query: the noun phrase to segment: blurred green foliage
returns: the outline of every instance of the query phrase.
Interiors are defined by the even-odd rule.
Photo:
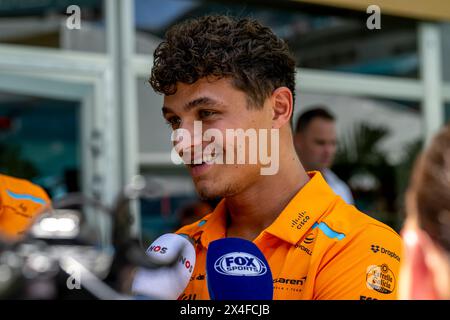
[[[404,194],[407,187],[411,170],[415,159],[422,147],[422,141],[416,141],[406,146],[403,151],[403,158],[399,163],[394,165],[389,162],[387,152],[381,149],[381,143],[391,134],[385,126],[377,126],[363,122],[358,124],[350,131],[340,139],[333,170],[342,179],[351,187],[358,209],[389,225],[397,231],[401,229],[403,218],[403,210]],[[364,181],[370,181],[370,187],[364,187]]]

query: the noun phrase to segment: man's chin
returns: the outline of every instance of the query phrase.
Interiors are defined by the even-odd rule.
[[[199,196],[202,200],[209,200],[218,198],[223,196],[220,192],[216,192],[210,188],[203,187],[201,188],[197,188],[197,192]]]
[[[217,182],[215,183],[205,183],[205,181],[204,181],[197,183],[195,186],[197,192],[200,198],[204,200],[210,200],[219,198],[223,198],[231,196],[235,193],[233,189],[234,188],[228,187],[219,186]]]

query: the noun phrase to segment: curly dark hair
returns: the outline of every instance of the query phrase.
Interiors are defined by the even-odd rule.
[[[270,96],[275,89],[282,86],[289,88],[294,96],[295,92],[295,61],[285,42],[274,34],[271,29],[262,25],[256,20],[248,18],[237,19],[229,16],[215,15],[185,21],[170,28],[166,34],[166,40],[159,44],[154,53],[154,64],[149,81],[155,91],[167,95],[175,94],[177,82],[191,84],[204,77],[231,78],[234,86],[247,94],[250,106],[261,107],[265,99]]]

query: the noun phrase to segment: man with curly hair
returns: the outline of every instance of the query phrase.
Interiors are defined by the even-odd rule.
[[[199,195],[204,198],[223,198],[213,211],[200,221],[181,228],[178,233],[188,235],[195,240],[197,256],[193,277],[180,299],[210,299],[204,273],[209,242],[226,237],[236,237],[253,241],[267,258],[274,280],[274,299],[395,299],[401,244],[400,236],[386,225],[369,217],[346,203],[332,191],[319,172],[306,172],[298,158],[294,147],[291,121],[295,95],[295,61],[286,44],[267,27],[252,19],[241,19],[225,16],[206,16],[180,23],[168,30],[165,40],[155,50],[150,82],[155,91],[164,95],[163,115],[174,131],[183,130],[195,136],[180,148],[175,149],[185,161]],[[233,156],[251,149],[250,144],[241,149],[229,141],[225,131],[232,130],[267,132],[276,131],[277,141],[266,146],[268,151],[279,155],[278,170],[273,174],[261,174],[261,169],[266,163],[260,159],[254,163],[234,163],[213,161],[220,155]],[[205,150],[211,142],[196,138],[195,125],[200,121],[203,131],[213,129],[227,137],[223,142],[213,140],[220,146],[219,151],[198,156],[193,149]]]

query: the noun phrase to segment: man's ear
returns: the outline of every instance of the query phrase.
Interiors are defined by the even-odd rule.
[[[293,98],[292,93],[290,89],[286,87],[279,87],[273,91],[271,99],[272,103],[273,112],[272,117],[272,128],[279,129],[285,125],[285,123],[289,125],[290,121],[293,111]]]
[[[421,230],[409,230],[408,233],[414,237],[417,241],[409,241],[405,237],[405,254],[409,260],[409,274],[408,274],[410,283],[407,294],[410,300],[434,300],[438,298],[437,290],[435,286],[435,276],[432,268],[429,264],[429,260],[427,257],[429,250],[432,250],[430,240]]]

